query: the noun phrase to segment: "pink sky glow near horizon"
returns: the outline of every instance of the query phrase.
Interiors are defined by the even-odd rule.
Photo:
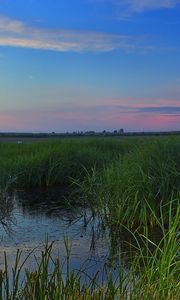
[[[115,102],[113,106],[105,103],[97,105],[76,107],[77,106],[61,109],[62,108],[57,108],[50,111],[47,109],[32,109],[28,110],[24,109],[20,110],[7,110],[3,112],[0,112],[0,132],[49,132],[53,131],[58,132],[86,131],[90,130],[99,131],[107,130],[112,131],[123,127],[125,131],[166,131],[179,130],[180,118],[180,106],[177,105],[177,101],[173,101],[169,102],[165,101],[165,105],[156,105],[139,104],[135,105],[131,104],[123,105],[119,105]]]
[[[180,0],[118,0],[114,1],[106,0],[80,0],[72,1],[28,0],[0,1],[0,132],[43,132],[104,131],[111,131],[124,128],[125,132],[131,131],[180,131],[180,28],[179,24],[180,16]]]

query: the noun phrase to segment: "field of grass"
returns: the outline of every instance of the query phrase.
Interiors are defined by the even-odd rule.
[[[108,223],[116,225],[124,223],[128,226],[140,225],[148,223],[152,225],[157,222],[154,218],[152,211],[158,216],[160,216],[160,204],[164,205],[172,200],[173,204],[173,210],[175,212],[180,199],[180,138],[178,138],[150,139],[145,140],[134,147],[124,155],[120,155],[118,159],[114,159],[113,162],[100,169],[94,168],[92,173],[87,175],[79,184],[84,197],[89,205],[99,210],[104,216]],[[167,210],[164,208],[164,217],[166,217]],[[166,218],[168,223],[168,217]]]
[[[7,268],[0,273],[0,299],[110,299],[147,299],[178,300],[180,293],[179,277],[180,271],[179,249],[180,215],[179,205],[180,199],[180,136],[155,137],[87,138],[81,138],[49,142],[26,144],[16,144],[0,143],[0,202],[3,208],[4,194],[11,188],[20,188],[31,189],[37,187],[48,187],[57,185],[64,186],[70,186],[79,192],[76,195],[81,203],[92,209],[93,213],[97,213],[102,221],[102,226],[109,228],[109,236],[112,246],[112,251],[116,252],[116,245],[121,236],[121,232],[125,229],[131,237],[129,251],[129,258],[130,266],[126,275],[120,268],[117,280],[113,280],[110,273],[108,281],[99,286],[96,278],[92,278],[88,283],[82,283],[83,274],[68,271],[65,279],[62,274],[59,261],[51,257],[51,245],[46,247],[39,264],[34,272],[27,270],[23,284],[21,286],[20,279],[21,268],[16,263],[11,275],[8,274]],[[157,241],[150,237],[156,225],[161,231],[161,239]],[[49,261],[53,262],[54,269],[50,271],[48,267]],[[10,279],[13,275],[13,285],[10,289]]]
[[[95,164],[98,168],[111,162],[119,156],[131,150],[135,143],[137,143],[136,139],[127,139],[123,141],[119,139],[87,139],[89,138],[81,139],[76,139],[69,139],[56,141],[22,144],[0,143],[0,186],[6,186],[6,183],[13,182],[15,187],[27,188],[38,187],[46,187],[56,185],[65,185],[70,183],[72,178],[81,178],[86,169],[90,171]]]

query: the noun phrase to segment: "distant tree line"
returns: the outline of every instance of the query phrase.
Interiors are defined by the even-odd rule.
[[[172,131],[160,132],[162,131],[156,132],[125,132],[123,128],[117,130],[109,131],[104,130],[100,132],[91,130],[89,131],[77,131],[62,133],[57,133],[53,131],[49,133],[26,133],[6,132],[0,132],[0,137],[11,137],[18,138],[16,137],[23,138],[40,138],[55,137],[59,137],[78,136],[149,136],[168,135],[180,135],[180,131]]]

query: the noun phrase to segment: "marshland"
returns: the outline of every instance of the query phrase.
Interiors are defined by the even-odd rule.
[[[79,137],[27,143],[9,143],[4,141],[0,143],[0,219],[1,225],[0,232],[1,238],[0,256],[0,299],[163,299],[179,299],[180,289],[179,279],[180,269],[179,250],[180,242],[179,238],[180,228],[180,136],[163,136],[129,137],[122,136],[118,137]]]

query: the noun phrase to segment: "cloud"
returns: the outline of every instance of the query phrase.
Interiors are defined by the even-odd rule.
[[[21,21],[13,20],[4,16],[0,16],[0,32],[5,32],[22,33],[24,31],[25,27]]]
[[[124,3],[128,6],[128,10],[129,10],[132,12],[141,12],[151,10],[166,9],[175,8],[178,3],[179,5],[180,1],[178,0],[126,0],[122,1],[118,1],[118,3]]]
[[[152,47],[143,45],[142,44],[144,37],[134,37],[125,35],[109,34],[98,32],[72,30],[56,29],[45,29],[43,28],[30,26],[21,21],[14,20],[4,16],[0,16],[0,46],[4,46],[19,47],[36,49],[57,51],[62,52],[107,52],[112,51],[117,49],[121,49],[125,51],[142,51],[143,53],[152,49]]]
[[[86,130],[112,130],[124,127],[127,130],[133,131],[152,130],[156,131],[161,130],[180,130],[180,105],[148,105],[140,104],[133,105],[131,104],[123,105],[116,103],[108,104],[102,101],[97,104],[91,105],[90,104],[82,105],[75,104],[70,105],[64,104],[45,106],[37,109],[5,110],[0,112],[0,121],[1,131],[54,131],[59,132],[63,131]]]
[[[180,106],[158,106],[160,107],[156,106],[151,106],[147,107],[143,107],[139,108],[139,112],[151,113],[155,113],[169,115],[180,115]]]
[[[180,0],[98,0],[96,1],[103,2],[108,2],[119,7],[120,15],[127,16],[129,16],[135,13],[141,13],[145,11],[150,11],[164,9],[170,9],[175,8],[179,3],[180,5]]]

